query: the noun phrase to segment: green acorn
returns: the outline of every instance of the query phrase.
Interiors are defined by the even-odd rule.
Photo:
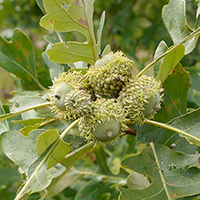
[[[87,73],[86,72],[86,77],[96,96],[96,97],[101,98],[101,97],[106,98],[114,98],[118,97],[119,93],[122,89],[123,85],[127,80],[133,76],[133,72],[134,62],[126,57],[122,52],[118,52],[114,54],[111,53],[102,57],[101,59],[96,62],[94,66],[90,67]]]
[[[91,113],[92,108],[91,107],[92,104],[91,95],[89,94],[85,91],[81,89],[73,89],[75,90],[71,90],[68,94],[67,93],[65,98],[66,116],[70,119],[76,119],[87,115],[90,113]]]
[[[73,71],[75,72],[66,72],[59,74],[59,76],[54,78],[53,82],[53,86],[51,86],[49,90],[52,107],[52,110],[56,113],[58,113],[61,117],[65,117],[66,108],[65,104],[65,100],[66,96],[72,89],[77,88],[81,86],[81,84],[80,80],[82,79],[83,75],[79,72]]]
[[[154,78],[149,76],[143,75],[144,76],[133,78],[135,79],[130,79],[120,93],[120,94],[117,100],[122,104],[124,109],[128,111],[128,116],[127,116],[131,121],[132,123],[137,124],[143,124],[145,119],[145,118],[152,119],[156,113],[156,111],[160,109],[160,102],[163,96],[159,94],[164,90],[161,88],[161,84],[160,82],[155,80]]]
[[[122,107],[119,103],[115,102],[114,99],[107,99],[107,100],[102,98],[97,100],[92,104],[93,114],[87,116],[83,118],[82,119],[79,124],[79,129],[81,132],[81,136],[85,137],[87,140],[91,140],[96,142],[99,143],[104,143],[109,142],[107,143],[112,144],[118,140],[121,136],[125,134],[124,131],[125,131],[127,127],[125,123],[126,123],[125,115],[126,117],[126,115]]]

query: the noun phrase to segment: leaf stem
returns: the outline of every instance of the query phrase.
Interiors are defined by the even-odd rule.
[[[62,37],[60,33],[56,31],[56,33],[60,41],[60,42],[64,42],[64,39],[63,41]]]
[[[0,115],[0,123],[2,121],[18,115],[25,112],[30,110],[39,108],[51,105],[51,102],[45,102],[45,103],[35,106],[30,107],[20,111],[12,113],[8,113],[3,115]]]
[[[166,194],[169,200],[170,199],[172,198],[170,197],[169,192],[167,188],[166,183],[165,181],[162,173],[161,170],[159,170],[158,170],[163,184],[163,186],[165,190]],[[153,142],[151,142],[150,145],[152,149],[155,159],[156,163],[157,163],[158,169],[159,169],[160,169],[160,165],[159,162],[157,155]]]
[[[192,135],[182,130],[171,126],[163,123],[151,120],[147,120],[147,118],[144,123],[153,125],[161,127],[177,133],[181,134],[180,136],[182,137],[183,136],[187,139],[190,144],[195,144],[191,142],[192,141],[187,138],[192,138],[193,140],[200,141],[200,139],[199,138]]]
[[[175,45],[169,50],[167,51],[163,54],[148,65],[135,76],[138,77],[142,75],[144,73],[150,68],[153,66],[164,57],[169,54],[169,53],[173,51],[179,47],[184,43],[196,36],[198,36],[200,33],[200,27],[197,29],[189,35],[186,37],[179,43]]]
[[[176,133],[188,134],[186,132],[171,126],[163,123],[151,120],[146,119],[144,123],[153,125],[167,129],[171,131],[178,132]]]
[[[17,195],[14,200],[18,200],[19,199],[23,196],[23,194],[26,190],[26,189],[29,185],[31,181],[34,177],[45,162],[49,156],[53,151],[53,150],[57,145],[70,130],[76,125],[77,125],[81,118],[79,118],[67,127],[60,136],[60,137],[49,150],[44,157],[30,177],[24,186]]]
[[[121,181],[123,181],[123,184],[121,185],[125,185],[127,181],[126,180],[125,178],[121,178],[116,176],[117,177],[113,176],[110,176],[102,174],[94,173],[93,172],[79,171],[73,168],[74,171],[79,174],[84,175],[88,175],[96,177],[100,177],[110,179]]]
[[[81,157],[85,155],[85,153],[81,155],[78,157],[79,158],[75,160],[66,170],[59,178],[58,181],[57,179],[55,183],[54,181],[54,185],[48,190],[46,192],[39,200],[41,200],[45,199],[48,195],[54,188],[57,184],[65,175],[80,158],[81,160]],[[69,157],[74,155],[74,152],[75,154],[78,150],[80,151],[82,149],[90,147],[92,148],[94,144],[93,142],[90,142],[71,153],[67,154],[68,155],[65,157]],[[88,151],[90,150],[89,148]]]
[[[80,118],[76,120],[72,123],[64,130],[60,136],[60,139],[63,139],[68,132],[75,126],[80,122],[81,118]]]

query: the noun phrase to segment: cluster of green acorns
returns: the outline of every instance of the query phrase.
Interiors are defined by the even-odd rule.
[[[142,125],[146,119],[151,119],[155,116],[156,111],[160,109],[160,102],[162,98],[162,93],[161,83],[152,77],[144,75],[135,78],[133,74],[134,68],[134,62],[126,57],[122,52],[116,52],[115,54],[111,53],[104,56],[95,63],[94,66],[90,66],[86,74],[77,71],[61,73],[59,76],[54,79],[53,85],[50,89],[52,108],[60,117],[71,120],[81,119],[78,127],[80,131],[80,135],[91,141],[102,143],[115,143],[120,137],[124,135],[128,127],[128,124],[138,124]]]

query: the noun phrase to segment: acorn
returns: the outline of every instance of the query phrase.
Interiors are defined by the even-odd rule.
[[[159,94],[164,90],[161,88],[161,84],[160,82],[155,80],[154,78],[149,76],[144,75],[140,77],[136,77],[133,79],[129,79],[129,80],[124,87],[120,93],[120,94],[117,100],[118,101],[122,104],[124,109],[128,112],[127,116],[133,124],[143,124],[146,118],[150,119],[154,118],[156,111],[160,109],[160,103],[162,99],[162,94]]]
[[[158,91],[157,93],[151,96],[148,100],[148,102],[144,103],[144,108],[143,112],[146,118],[147,117],[153,115],[155,112],[156,114],[156,111],[161,109],[160,103],[161,99],[161,97]]]
[[[65,100],[66,96],[69,92],[75,88],[76,88],[80,87],[81,83],[80,81],[83,76],[80,72],[73,71],[75,72],[64,72],[59,74],[59,76],[54,78],[53,82],[53,86],[51,86],[49,90],[51,103],[52,109],[54,112],[59,114],[61,118],[66,116],[66,111]]]
[[[106,98],[114,98],[118,97],[119,93],[122,89],[123,85],[127,80],[133,76],[133,72],[134,62],[126,57],[123,53],[119,51],[114,54],[112,53],[109,54],[104,56],[96,62],[94,66],[91,66],[85,76],[93,90],[96,96],[96,97],[101,98],[101,97]]]
[[[105,144],[106,143],[112,144],[116,142],[121,136],[125,134],[125,132],[124,132],[127,128],[126,121],[126,117],[125,119],[126,114],[123,109],[122,106],[113,99],[108,99],[100,98],[102,99],[98,99],[92,104],[93,114],[83,117],[79,124],[79,129],[81,133],[81,136],[85,137],[87,140],[91,140],[96,142],[99,143]]]
[[[81,88],[72,90],[68,93],[67,92],[64,103],[66,108],[66,117],[68,117],[70,119],[76,119],[87,115],[91,113],[92,111],[92,107],[91,109],[92,102],[91,95],[89,94]]]

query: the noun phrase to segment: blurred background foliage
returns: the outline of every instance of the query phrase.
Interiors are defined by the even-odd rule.
[[[102,0],[100,1],[96,0],[94,18],[95,29],[98,29],[98,24],[102,11],[106,10],[106,19],[103,32],[102,45],[102,49],[108,44],[110,44],[113,51],[121,50],[134,60],[138,68],[141,69],[153,60],[154,53],[157,46],[161,40],[164,40],[168,46],[172,45],[172,41],[162,21],[161,12],[163,6],[169,2],[168,0],[156,0],[152,1],[144,0],[128,0],[124,1],[120,0]],[[52,36],[56,39],[57,37],[54,32],[45,30],[39,26],[39,20],[44,15],[34,0],[0,0],[0,33],[5,39],[10,40],[14,29],[19,28],[24,31],[33,43],[36,57],[36,66],[40,81],[46,87],[51,84],[51,80],[47,80],[43,77],[49,72],[46,66],[41,54],[46,49],[47,43],[44,38],[44,35],[48,35]],[[6,199],[7,200],[14,199],[15,193],[20,184],[21,178],[18,172],[18,168],[3,155],[0,150],[0,199]],[[0,67],[0,100],[6,103],[10,97],[9,93],[15,89],[14,77]],[[200,70],[199,64],[200,60],[199,54],[200,52],[200,46],[197,44],[197,48],[190,54],[184,58],[181,62],[187,69],[192,68],[196,75],[196,70]],[[121,150],[125,152],[122,156],[117,154],[116,152],[112,154],[122,158],[130,149],[126,149],[127,143],[131,140],[131,153],[137,153],[142,149],[139,145],[135,148],[136,140],[132,141],[133,137],[125,137],[121,142]],[[189,25],[194,28],[195,14],[197,7],[194,0],[187,0],[187,18]],[[72,189],[68,189],[51,199],[73,199],[79,187],[75,187]],[[62,34],[63,39],[67,41],[72,40],[84,40],[83,36],[75,32],[73,34],[69,33]],[[77,165],[85,164],[85,168],[87,168],[94,164],[92,160],[95,156],[92,152],[92,157],[91,155]],[[29,198],[31,199],[39,199],[37,194]],[[117,151],[116,147],[111,147],[110,151]],[[192,103],[194,108],[196,103]],[[15,127],[10,127],[11,129],[15,129]],[[195,63],[197,67],[194,69]],[[195,83],[197,86],[197,91],[199,86]]]
[[[98,24],[102,11],[106,10],[106,19],[103,32],[102,45],[102,49],[108,44],[110,44],[113,51],[121,50],[134,60],[140,70],[141,69],[153,60],[153,56],[156,48],[160,41],[164,40],[168,46],[172,45],[172,41],[162,21],[161,12],[163,6],[168,3],[168,0],[161,1],[157,0],[150,2],[147,0],[127,0],[125,4],[122,0],[104,0],[100,1],[96,1],[95,4],[94,23],[97,30]],[[0,33],[5,39],[10,40],[15,28],[19,28],[23,30],[32,41],[33,43],[36,55],[36,66],[40,81],[42,82],[44,74],[49,72],[43,60],[41,53],[45,50],[47,43],[44,38],[44,35],[49,35],[57,38],[54,32],[45,30],[39,26],[39,21],[43,14],[35,1],[31,0],[0,0]],[[5,88],[4,86],[5,80],[9,80],[9,75],[1,68],[1,74],[4,74],[0,81],[0,99],[5,103],[5,99],[9,98],[9,92],[14,89],[13,80],[9,81]],[[193,0],[186,0],[187,6],[187,18],[189,25],[194,28],[195,14],[197,7]],[[198,48],[190,54],[190,55],[183,59],[182,66],[191,66],[199,60],[199,54],[200,48]],[[75,31],[74,33],[66,33],[61,35],[66,41],[73,40],[84,40],[84,37]],[[43,86],[47,87],[52,84],[50,80],[44,82]]]

